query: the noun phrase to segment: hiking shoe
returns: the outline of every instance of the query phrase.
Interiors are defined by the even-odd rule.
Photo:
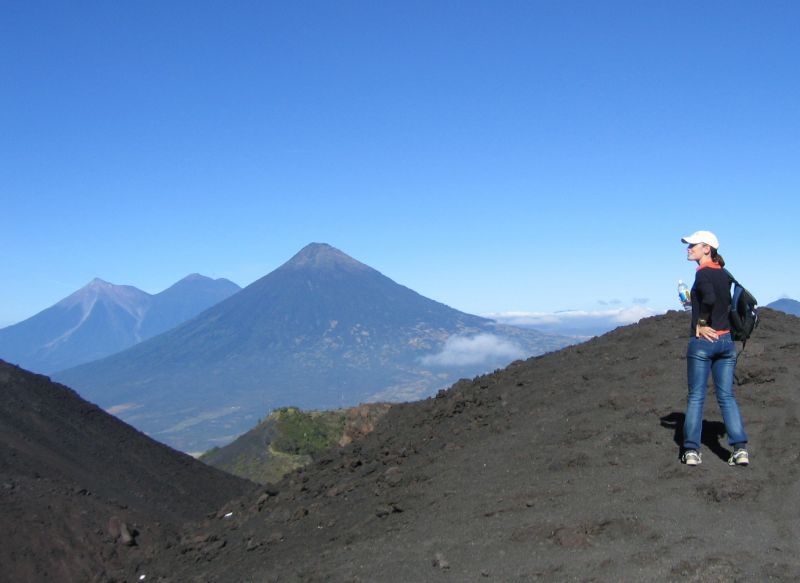
[[[701,455],[697,450],[686,450],[683,455],[682,458],[683,463],[689,466],[694,466],[702,464]]]
[[[731,456],[728,461],[729,466],[741,465],[739,466],[745,466],[749,464],[749,457],[748,453],[746,449],[737,449]]]

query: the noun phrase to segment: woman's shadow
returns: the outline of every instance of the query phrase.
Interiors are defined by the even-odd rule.
[[[717,421],[704,421],[702,425],[702,433],[701,442],[713,453],[726,462],[732,452],[721,445],[720,439],[726,435],[724,423]],[[659,419],[661,426],[670,429],[674,431],[673,439],[679,449],[679,458],[683,451],[683,429],[685,418],[685,414],[680,412],[673,412]]]

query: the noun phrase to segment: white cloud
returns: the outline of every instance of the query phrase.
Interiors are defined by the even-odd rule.
[[[136,403],[131,402],[127,402],[112,406],[106,409],[106,412],[112,415],[118,416],[119,414],[124,412],[141,408],[143,405]]]
[[[506,362],[525,357],[525,353],[519,346],[507,339],[491,334],[480,334],[472,337],[456,336],[449,337],[440,352],[436,354],[427,356],[422,358],[422,363],[427,366],[464,366],[481,364],[493,361],[502,361]]]
[[[620,326],[638,322],[642,318],[652,316],[659,313],[651,308],[640,305],[636,305],[629,307],[598,310],[573,310],[557,312],[536,312],[514,311],[485,314],[485,316],[503,324],[532,328],[545,332],[583,336],[599,335]]]
[[[617,299],[612,299],[608,300],[598,300],[599,304],[604,306],[619,305],[622,303],[621,300]]]

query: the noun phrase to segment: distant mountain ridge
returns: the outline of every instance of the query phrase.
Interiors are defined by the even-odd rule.
[[[500,367],[515,359],[540,354],[573,343],[573,339],[500,325],[494,321],[464,313],[424,297],[327,244],[313,243],[301,250],[285,264],[199,316],[166,333],[113,356],[59,373],[57,378],[154,437],[185,451],[202,451],[226,443],[253,427],[271,409],[290,405],[310,409],[334,409],[364,402],[408,400],[428,395],[460,378]]]
[[[111,284],[97,277],[84,287],[45,310],[24,321],[0,330],[0,357],[31,370],[47,374],[102,358],[125,349],[174,327],[240,290],[239,286],[225,279],[213,279],[193,273],[162,292],[152,295],[132,286]]]
[[[800,303],[796,300],[788,298],[783,298],[767,304],[767,307],[792,315],[800,317]]]

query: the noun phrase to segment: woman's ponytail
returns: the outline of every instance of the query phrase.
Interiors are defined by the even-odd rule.
[[[717,264],[721,267],[725,267],[725,262],[723,258],[717,251],[714,247],[709,248],[711,249],[710,255],[713,262]]]

